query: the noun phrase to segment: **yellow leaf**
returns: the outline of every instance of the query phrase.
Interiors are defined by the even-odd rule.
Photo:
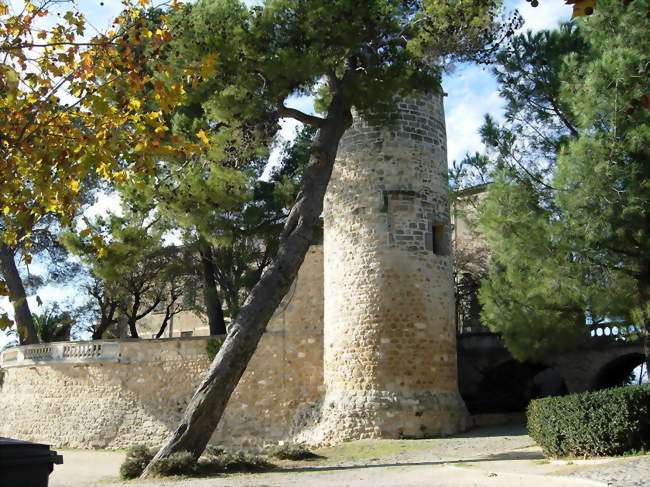
[[[6,215],[10,213],[11,209],[9,206],[4,206],[3,211],[4,214]]]
[[[13,321],[9,319],[8,315],[4,312],[0,317],[0,330],[3,330],[9,328],[13,325]]]
[[[53,212],[57,210],[58,202],[59,201],[55,198],[50,198],[48,202],[45,206],[45,211],[48,212]]]
[[[565,3],[569,5],[573,5],[572,19],[577,17],[591,15],[593,12],[596,5],[596,0],[566,0]]]
[[[123,184],[127,182],[127,176],[128,176],[126,171],[116,171],[113,176],[116,183],[121,184]]]
[[[97,257],[100,259],[106,256],[107,254],[107,249],[104,247],[100,247],[97,251]]]
[[[205,145],[209,144],[209,138],[207,134],[204,130],[201,130],[195,134]]]

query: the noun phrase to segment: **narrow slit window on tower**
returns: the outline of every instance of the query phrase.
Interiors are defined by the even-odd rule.
[[[431,249],[435,255],[445,255],[446,253],[444,235],[444,225],[439,222],[431,222]]]

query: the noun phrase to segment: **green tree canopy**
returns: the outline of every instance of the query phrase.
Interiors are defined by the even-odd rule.
[[[648,233],[650,229],[650,116],[644,98],[650,91],[647,66],[650,49],[650,22],[645,15],[649,6],[646,0],[634,0],[627,5],[609,0],[602,0],[594,15],[578,21],[580,41],[547,62],[558,82],[545,85],[553,87],[557,110],[550,104],[550,117],[528,118],[543,125],[544,130],[538,131],[541,144],[537,147],[515,133],[505,138],[549,155],[531,158],[533,165],[542,160],[543,171],[534,172],[526,165],[515,171],[499,171],[482,212],[481,222],[493,253],[492,269],[481,290],[484,322],[503,334],[506,344],[517,358],[533,358],[558,345],[572,343],[567,339],[586,333],[585,322],[616,319],[632,320],[646,336],[646,357],[650,357],[650,329],[649,308],[650,270]],[[533,94],[518,86],[508,107],[510,113],[538,93],[532,84]],[[529,77],[523,69],[515,79]],[[543,101],[535,101],[535,106],[544,107]]]
[[[282,117],[290,117],[318,129],[297,197],[281,232],[275,259],[254,287],[240,310],[201,387],[194,396],[179,426],[153,460],[157,461],[177,451],[190,451],[197,459],[219,421],[228,400],[252,355],[270,317],[291,284],[318,229],[323,199],[341,138],[352,122],[352,108],[372,122],[390,123],[394,98],[423,91],[439,92],[439,60],[484,59],[495,45],[513,28],[510,24],[499,30],[499,1],[378,0],[355,2],[348,0],[266,0],[262,6],[249,9],[236,0],[200,0],[169,21],[177,38],[172,55],[182,63],[207,55],[212,57],[216,74],[192,87],[199,96],[206,123],[217,132],[198,129],[195,136],[208,141],[213,159],[222,161],[245,160],[250,140],[264,140],[267,130]],[[311,115],[285,105],[287,97],[297,94],[316,94],[321,116]]]

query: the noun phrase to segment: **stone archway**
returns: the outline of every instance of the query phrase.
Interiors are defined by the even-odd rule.
[[[608,362],[600,368],[588,390],[596,390],[625,385],[627,380],[634,369],[641,364],[645,362],[645,356],[641,353],[632,352],[618,357]]]

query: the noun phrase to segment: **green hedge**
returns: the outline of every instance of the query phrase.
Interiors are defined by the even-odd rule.
[[[554,457],[603,456],[631,453],[650,448],[650,383],[640,386],[628,386],[560,397],[550,397],[532,401],[527,410],[528,430],[530,435],[542,449],[545,455]]]

